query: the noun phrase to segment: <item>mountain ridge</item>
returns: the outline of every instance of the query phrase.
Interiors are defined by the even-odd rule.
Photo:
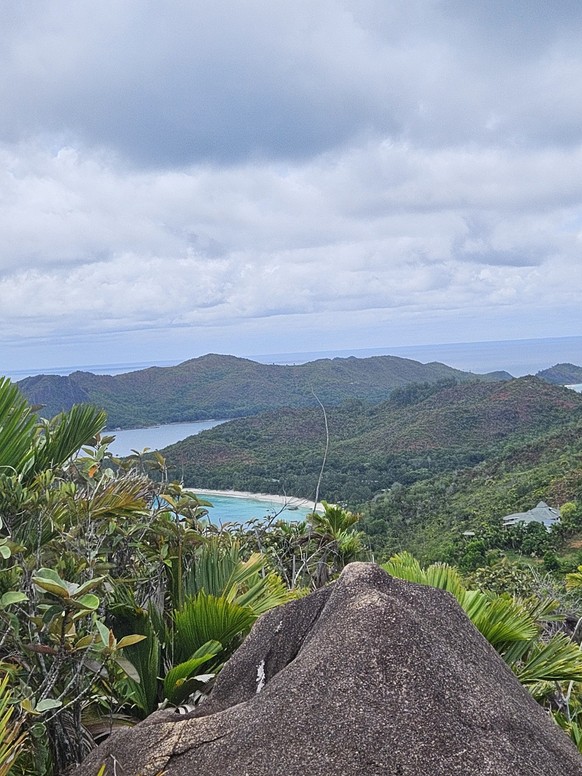
[[[582,383],[582,367],[569,363],[559,363],[547,369],[538,372],[536,376],[550,383],[560,385],[572,385]]]
[[[19,389],[33,405],[43,405],[43,412],[50,416],[67,409],[74,403],[93,403],[107,411],[109,428],[118,428],[251,415],[283,407],[316,406],[318,399],[332,407],[352,398],[374,403],[386,400],[394,389],[410,383],[431,382],[449,378],[461,381],[487,381],[512,378],[507,373],[475,374],[461,371],[435,361],[427,364],[395,356],[374,356],[363,359],[354,357],[317,360],[298,365],[265,364],[230,355],[209,354],[168,367],[153,367],[115,375],[97,375],[90,372],[77,371],[66,377],[51,375],[37,375],[17,382]]]
[[[354,401],[326,410],[330,441],[322,488],[322,497],[332,501],[365,501],[395,481],[408,482],[426,478],[437,472],[477,464],[493,449],[512,440],[564,427],[582,417],[582,395],[529,376],[502,383],[467,383],[404,387],[385,402],[375,405]],[[321,408],[286,408],[261,415],[233,420],[164,449],[171,477],[183,478],[188,486],[268,492],[291,493],[296,496],[313,497],[325,447],[326,431]]]

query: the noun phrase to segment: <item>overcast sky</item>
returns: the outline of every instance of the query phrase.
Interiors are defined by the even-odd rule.
[[[0,34],[0,369],[183,359],[211,351],[242,354],[578,335],[582,333],[582,3],[578,0],[167,0],[163,3],[146,0],[21,0],[3,4]]]

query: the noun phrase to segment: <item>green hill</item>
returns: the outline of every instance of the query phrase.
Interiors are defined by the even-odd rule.
[[[582,384],[582,367],[567,363],[561,363],[553,366],[545,370],[538,372],[536,376],[544,380],[553,384],[564,385]]]
[[[362,527],[367,533],[373,549],[382,556],[405,548],[423,558],[457,561],[468,541],[464,533],[470,531],[486,546],[504,546],[504,538],[500,520],[506,515],[529,510],[541,500],[557,508],[567,502],[582,504],[582,420],[577,410],[571,422],[537,434],[510,440],[488,452],[483,461],[474,466],[454,468],[408,484],[396,483],[378,495],[364,507],[365,517]],[[547,536],[548,544],[560,545],[560,539]],[[485,565],[482,557],[476,565]]]
[[[476,465],[500,449],[500,445],[562,428],[582,418],[582,396],[567,389],[550,385],[531,376],[503,383],[476,383],[409,386],[393,392],[391,399],[378,405],[369,405],[354,400],[327,411],[330,443],[320,495],[330,501],[362,502],[396,483],[411,484],[445,472]],[[172,476],[183,479],[190,486],[286,493],[313,498],[324,452],[326,439],[324,419],[320,408],[287,409],[229,422],[163,450]]]
[[[43,375],[27,378],[18,383],[20,390],[33,405],[43,405],[42,414],[50,417],[78,402],[89,402],[106,409],[111,429],[215,418],[232,418],[256,414],[283,407],[303,407],[317,405],[314,392],[325,405],[337,405],[349,399],[359,399],[373,404],[385,400],[395,388],[415,382],[434,382],[448,377],[461,381],[478,379],[487,380],[511,379],[506,373],[479,376],[463,372],[439,363],[422,364],[412,360],[389,356],[381,356],[363,359],[349,358],[323,359],[296,366],[263,364],[231,356],[210,354],[172,367],[155,367],[113,376],[77,371],[66,377]]]

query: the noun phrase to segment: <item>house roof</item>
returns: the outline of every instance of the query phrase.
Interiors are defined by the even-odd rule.
[[[548,506],[545,502],[541,501],[535,507],[525,512],[513,513],[504,517],[503,522],[505,526],[517,525],[519,523],[523,523],[527,524],[533,522],[538,522],[542,523],[547,527],[551,526],[560,521],[560,514],[558,509]]]

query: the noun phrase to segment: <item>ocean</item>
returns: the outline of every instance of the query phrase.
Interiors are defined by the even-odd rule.
[[[363,358],[380,355],[393,355],[424,362],[438,361],[462,370],[478,373],[503,370],[516,377],[537,372],[559,363],[570,363],[582,365],[582,336],[493,341],[379,347],[287,353],[253,354],[238,354],[263,363],[288,364],[299,364],[318,359],[329,358],[342,358],[352,356]],[[169,366],[177,364],[183,359],[161,361],[73,365],[41,369],[24,369],[0,371],[15,381],[39,373],[65,375],[75,371],[88,371],[98,374],[118,374],[154,366]]]
[[[559,363],[571,363],[582,366],[582,336],[568,337],[474,342],[418,345],[327,351],[315,351],[306,353],[277,354],[254,356],[255,360],[265,363],[276,363],[280,364],[303,363],[317,359],[355,356],[361,358],[382,355],[392,355],[419,361],[423,363],[437,361],[461,370],[477,373],[483,373],[495,371],[506,371],[515,377],[536,373]]]

